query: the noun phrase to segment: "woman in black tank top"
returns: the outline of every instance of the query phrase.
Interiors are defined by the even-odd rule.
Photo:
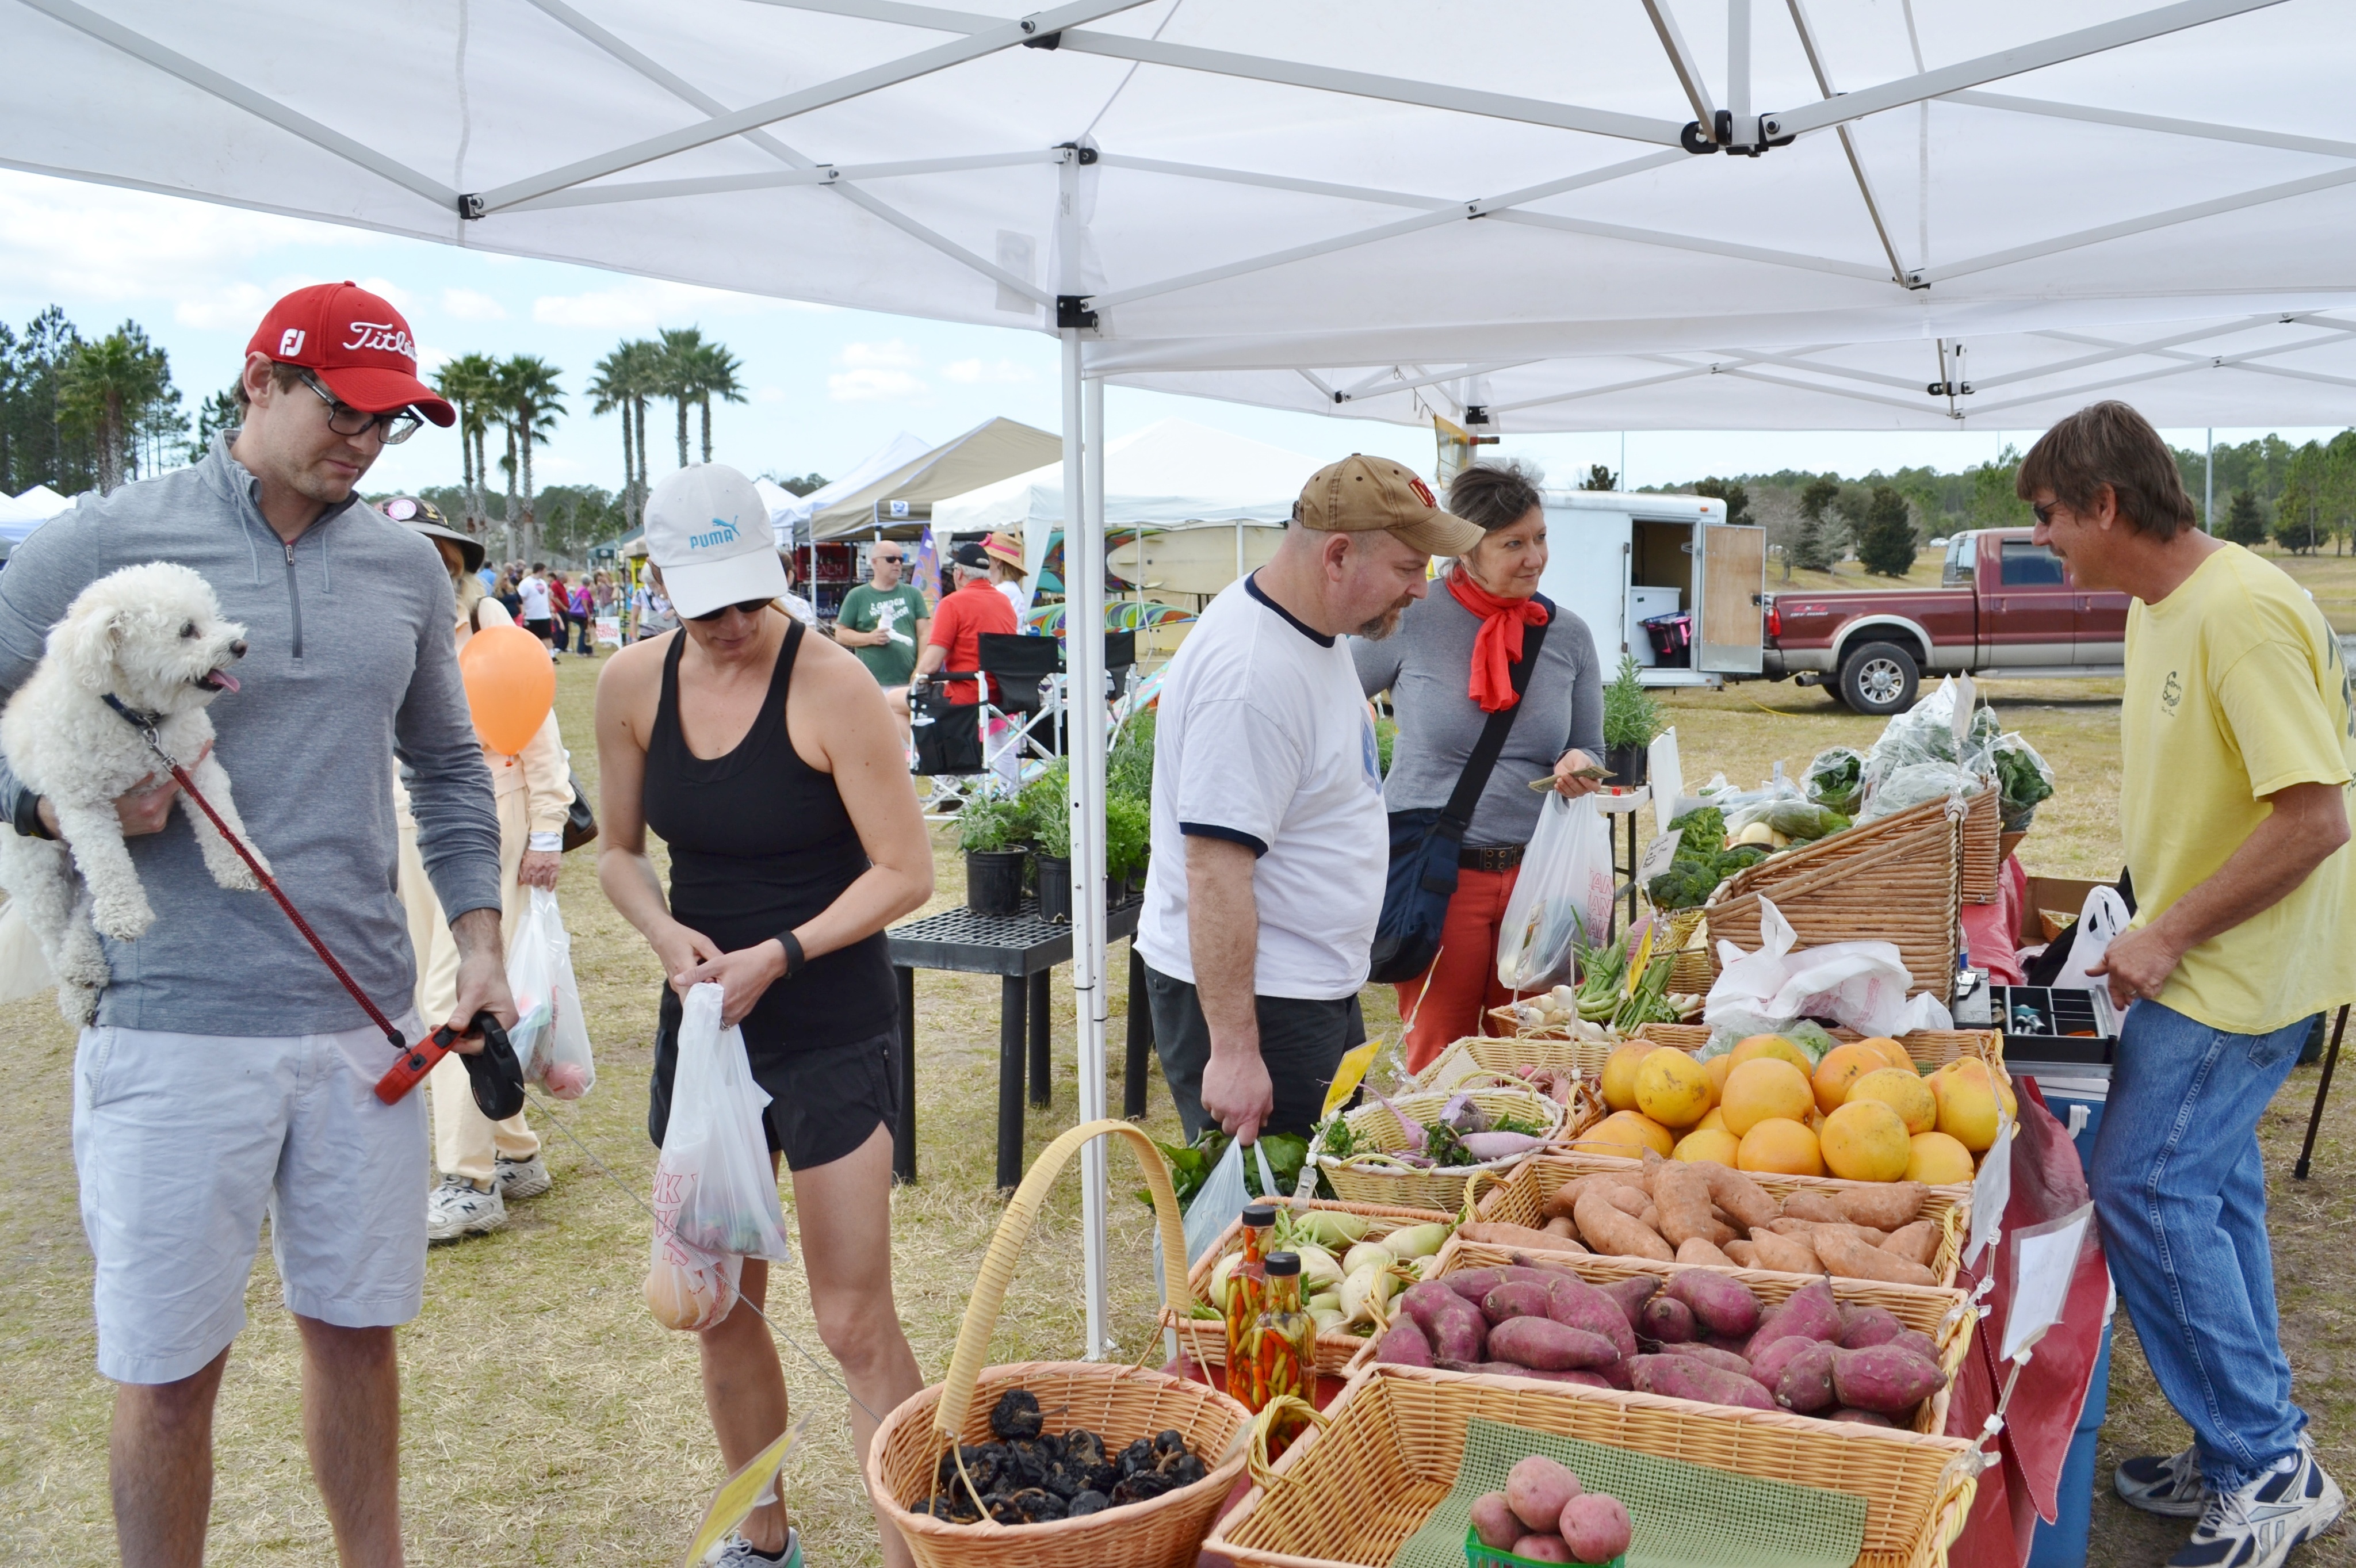
[[[923,1386],[891,1298],[889,1215],[891,1132],[905,1086],[896,1082],[897,997],[883,929],[931,895],[931,853],[891,713],[863,665],[760,599],[712,607],[708,578],[701,603],[685,580],[674,585],[681,629],[615,653],[599,681],[597,713],[603,813],[599,878],[617,908],[649,940],[669,979],[661,990],[648,1131],[659,1144],[668,1123],[682,995],[696,983],[723,986],[723,1021],[741,1026],[754,1078],[771,1098],[764,1114],[769,1143],[791,1172],[794,1218],[819,1334],[843,1369],[862,1462],[878,1417]],[[755,1312],[739,1310],[699,1335],[707,1401],[728,1468],[745,1464],[787,1423],[784,1381],[770,1331]],[[723,1561],[731,1564],[792,1563],[798,1551],[780,1501],[755,1509]],[[766,545],[726,575],[724,591],[760,590]],[[766,1301],[766,1264],[745,1259],[738,1289],[755,1308]],[[667,897],[644,848],[648,828],[666,841],[671,866]],[[881,1529],[886,1563],[909,1562],[896,1530]]]

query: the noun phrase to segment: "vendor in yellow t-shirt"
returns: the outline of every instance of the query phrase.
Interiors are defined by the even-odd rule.
[[[2036,539],[2065,559],[2077,588],[2129,593],[2119,816],[2138,912],[2103,960],[2113,1001],[2127,1010],[2090,1176],[2111,1271],[2159,1386],[2195,1436],[2182,1454],[2127,1459],[2114,1475],[2118,1495],[2144,1510],[2200,1520],[2174,1568],[2276,1568],[2296,1545],[2328,1530],[2345,1508],[2340,1489],[2316,1462],[2279,1338],[2257,1121],[2286,1078],[2316,1014],[2356,999],[2356,949],[2345,922],[2356,905],[2347,791],[2356,769],[2356,717],[2338,641],[2310,597],[2274,564],[2199,531],[2169,448],[2127,404],[2105,401],[2057,423],[2023,459],[2017,488],[2037,514]]]

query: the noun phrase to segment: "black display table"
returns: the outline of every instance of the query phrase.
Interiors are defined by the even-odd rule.
[[[1015,1187],[1023,1175],[1026,1031],[1031,1104],[1050,1105],[1049,972],[1073,957],[1074,928],[1040,919],[1033,898],[1026,897],[1017,913],[1000,917],[955,907],[886,931],[898,986],[900,1022],[900,1116],[894,1135],[894,1179],[910,1183],[916,1179],[915,971],[921,968],[1002,977],[996,1183],[1001,1190]],[[1144,1116],[1151,1030],[1141,959],[1131,945],[1123,1116]],[[1132,898],[1108,910],[1107,942],[1134,936],[1142,900]]]

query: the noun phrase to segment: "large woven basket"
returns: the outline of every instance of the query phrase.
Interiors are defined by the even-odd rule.
[[[1969,797],[1962,828],[1961,853],[1961,901],[1981,905],[1997,901],[2003,854],[1998,791],[1990,786]]]
[[[1185,1276],[1184,1231],[1167,1168],[1146,1134],[1123,1121],[1100,1120],[1065,1132],[1047,1147],[1025,1176],[1001,1218],[968,1305],[946,1380],[902,1402],[880,1424],[867,1459],[866,1477],[873,1504],[905,1537],[916,1562],[927,1568],[1093,1568],[1108,1563],[1190,1568],[1244,1464],[1249,1412],[1216,1390],[1155,1370],[1108,1363],[1051,1362],[981,1366],[1015,1267],[1048,1189],[1074,1152],[1098,1136],[1130,1141],[1154,1199],[1166,1281]],[[1019,1387],[1034,1393],[1054,1432],[1082,1426],[1101,1435],[1108,1453],[1164,1430],[1176,1430],[1212,1469],[1203,1480],[1154,1498],[1077,1519],[1028,1526],[948,1522],[907,1508],[933,1493],[937,1464],[952,1444],[989,1441],[989,1412],[1002,1393]]]
[[[1183,1349],[1204,1364],[1224,1366],[1226,1362],[1225,1321],[1183,1315],[1177,1307],[1165,1307],[1161,1317],[1164,1326],[1179,1332]],[[1455,1214],[1318,1200],[1291,1207],[1335,1211],[1367,1218],[1371,1222],[1365,1240],[1377,1240],[1394,1230],[1435,1222],[1454,1222]],[[1211,1305],[1210,1282],[1221,1259],[1241,1248],[1240,1216],[1206,1249],[1189,1277],[1189,1304]],[[1316,1337],[1316,1366],[1321,1374],[1339,1378],[1374,1336],[1329,1331]]]
[[[1569,1270],[1595,1284],[1605,1285],[1645,1273],[1665,1279],[1697,1267],[1741,1281],[1771,1309],[1820,1277],[1827,1279],[1837,1299],[1846,1305],[1883,1306],[1907,1326],[1928,1334],[1938,1349],[1940,1365],[1949,1375],[1949,1385],[1921,1403],[1912,1430],[1925,1436],[1944,1434],[1955,1377],[1967,1354],[1978,1315],[1964,1291],[1712,1265],[1687,1265],[1635,1258],[1522,1252],[1535,1262]],[[1459,1236],[1441,1252],[1434,1278],[1513,1262],[1518,1250],[1474,1242]],[[1374,1364],[1375,1346],[1368,1347],[1353,1371]]]
[[[2005,1065],[2001,1032],[1994,1029],[1974,1030],[1915,1031],[1898,1036],[1899,1043],[1918,1066],[1936,1069],[1965,1056],[1980,1060],[2010,1082]],[[1639,1027],[1632,1036],[1697,1052],[1706,1045],[1712,1031],[1707,1025],[1650,1024]],[[1863,1038],[1859,1032],[1840,1025],[1828,1031],[1837,1040],[1846,1043]]]
[[[1220,1525],[1205,1550],[1258,1568],[1385,1568],[1454,1485],[1472,1416],[1730,1473],[1846,1493],[1866,1501],[1864,1541],[1856,1568],[1944,1568],[1948,1546],[1964,1527],[1976,1487],[1966,1441],[1822,1422],[1784,1412],[1727,1410],[1640,1393],[1385,1365],[1367,1369],[1328,1410],[1325,1427],[1297,1441]]]
[[[1441,1088],[1472,1069],[1461,1065],[1469,1060],[1472,1068],[1506,1072],[1524,1066],[1549,1066],[1597,1075],[1619,1042],[1616,1038],[1599,1041],[1575,1037],[1562,1026],[1525,1026],[1515,1021],[1510,1004],[1492,1009],[1488,1015],[1494,1034],[1461,1038],[1414,1079],[1419,1088]],[[1459,1064],[1443,1075],[1442,1068],[1453,1056]]]
[[[1503,1173],[1531,1156],[1519,1155],[1486,1162],[1481,1165],[1437,1172],[1355,1155],[1346,1162],[1319,1152],[1316,1162],[1341,1201],[1453,1214],[1464,1204],[1467,1180],[1478,1171]],[[1439,1116],[1451,1095],[1437,1091],[1407,1094],[1386,1104],[1376,1101],[1347,1114],[1346,1122],[1362,1149],[1370,1146],[1380,1154],[1395,1154],[1410,1147],[1407,1131],[1389,1105],[1420,1124]],[[1546,1128],[1552,1134],[1573,1137],[1598,1118],[1599,1103],[1582,1112],[1587,1121],[1566,1117],[1565,1108],[1532,1090],[1503,1088],[1471,1090],[1473,1101],[1491,1118],[1505,1115]]]
[[[1543,1204],[1565,1183],[1581,1176],[1630,1169],[1630,1161],[1611,1155],[1574,1153],[1539,1157],[1523,1165],[1477,1197],[1474,1219],[1538,1228],[1544,1224]],[[1928,1268],[1941,1287],[1953,1284],[1969,1230],[1971,1187],[1962,1184],[1931,1187],[1920,1217],[1938,1225],[1940,1240]],[[1827,1177],[1751,1173],[1751,1179],[1779,1200],[1803,1188],[1838,1190],[1870,1185]]]
[[[1944,1003],[1951,993],[1958,955],[1961,879],[1961,822],[1943,799],[1922,804],[1761,862],[1730,879],[1706,908],[1714,948],[1722,940],[1748,953],[1762,946],[1761,899],[1772,900],[1793,929],[1798,949],[1861,939],[1893,942],[1912,976],[1909,995],[1928,993]]]

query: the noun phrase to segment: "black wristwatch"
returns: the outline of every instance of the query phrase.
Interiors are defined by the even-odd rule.
[[[806,961],[801,944],[791,930],[780,934],[776,940],[779,942],[784,952],[786,961],[783,978],[791,978],[803,968]]]
[[[10,824],[16,832],[22,837],[52,841],[55,837],[41,820],[38,809],[41,797],[32,789],[20,788],[10,820]]]

